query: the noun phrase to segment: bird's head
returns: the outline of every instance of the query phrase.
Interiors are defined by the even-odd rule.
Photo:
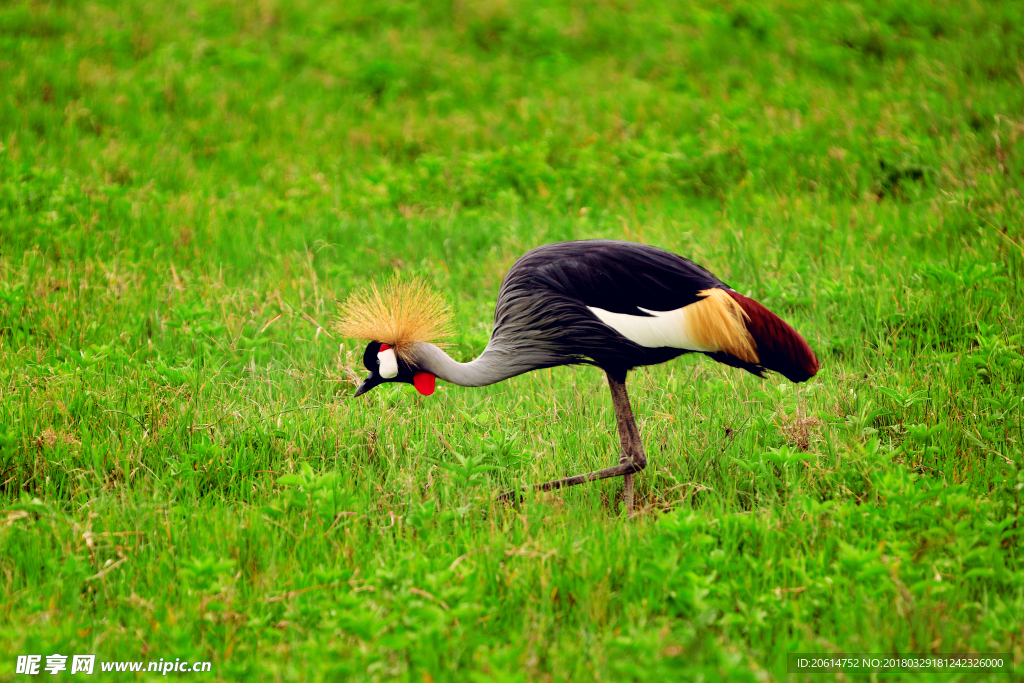
[[[421,395],[431,395],[435,389],[435,376],[430,373],[420,371],[416,368],[410,366],[406,359],[400,359],[391,346],[382,342],[373,341],[368,344],[364,353],[363,362],[370,374],[361,384],[356,391],[355,396],[361,395],[382,384],[392,382],[402,382],[412,384]]]
[[[412,384],[423,396],[433,394],[435,387],[435,376],[417,367],[416,345],[425,342],[438,341],[448,335],[451,315],[443,298],[423,282],[415,279],[392,279],[379,286],[374,282],[367,288],[353,292],[341,306],[336,328],[345,337],[358,339],[387,341],[370,341],[364,352],[364,364],[370,374],[355,392],[357,396],[387,382],[400,382]]]

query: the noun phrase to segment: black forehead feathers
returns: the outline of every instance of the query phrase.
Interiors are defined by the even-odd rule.
[[[372,341],[367,346],[363,358],[363,362],[366,369],[372,372],[377,370],[378,364],[377,359],[377,355],[380,351],[381,343],[376,341]]]

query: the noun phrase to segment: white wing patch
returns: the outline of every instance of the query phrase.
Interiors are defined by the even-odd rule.
[[[638,345],[651,348],[659,348],[663,347],[685,349],[698,352],[717,352],[719,348],[713,348],[695,338],[687,324],[687,320],[690,316],[692,305],[669,311],[652,311],[637,307],[653,317],[645,317],[611,312],[595,307],[588,307],[601,321]]]
[[[638,345],[650,348],[666,347],[707,353],[725,352],[749,363],[758,363],[757,345],[746,326],[747,314],[722,288],[712,288],[698,292],[700,299],[689,305],[669,311],[655,311],[639,308],[651,317],[615,313],[596,307],[588,307],[601,321]]]

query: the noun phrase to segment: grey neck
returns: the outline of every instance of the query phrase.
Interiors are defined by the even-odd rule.
[[[409,358],[420,370],[428,372],[445,381],[465,387],[477,387],[490,385],[529,370],[529,367],[518,367],[507,351],[489,345],[479,357],[468,363],[460,363],[454,360],[438,347],[428,343],[417,343],[409,354]]]

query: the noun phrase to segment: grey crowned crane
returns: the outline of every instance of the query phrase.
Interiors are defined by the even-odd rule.
[[[733,290],[701,266],[668,251],[632,242],[588,240],[549,244],[531,250],[514,263],[504,279],[498,295],[492,335],[482,355],[469,363],[459,363],[429,341],[446,324],[444,302],[421,287],[395,286],[353,296],[344,307],[339,329],[346,336],[372,340],[364,352],[364,364],[370,374],[354,394],[361,395],[381,384],[391,382],[411,383],[424,396],[434,392],[435,378],[469,388],[490,385],[530,371],[564,365],[593,364],[605,371],[612,397],[622,450],[617,466],[540,484],[543,491],[624,475],[624,501],[628,512],[633,513],[634,474],[645,468],[647,460],[625,388],[627,372],[636,367],[663,363],[686,353],[701,353],[716,361],[762,376],[769,369],[801,383],[815,375],[820,365],[807,343],[791,326],[757,302]]]

